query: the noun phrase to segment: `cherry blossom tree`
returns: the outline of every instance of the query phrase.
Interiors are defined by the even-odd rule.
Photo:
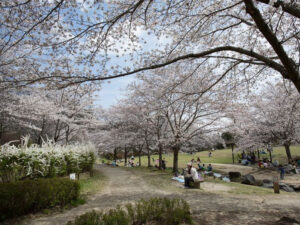
[[[181,61],[202,59],[207,66],[213,61],[217,66],[216,72],[220,79],[233,76],[232,83],[237,79],[249,81],[257,79],[257,75],[278,74],[292,82],[300,92],[299,59],[299,29],[300,7],[298,2],[294,0],[285,1],[277,0],[222,0],[214,1],[170,0],[166,1],[136,0],[129,3],[125,0],[105,1],[67,1],[63,0],[51,1],[28,0],[24,2],[3,0],[0,6],[0,13],[2,17],[0,44],[2,82],[7,86],[11,84],[27,85],[37,81],[48,80],[62,87],[67,85],[89,81],[97,81],[115,78],[166,66]],[[123,66],[109,64],[113,58],[122,58]],[[133,64],[125,64],[131,60]]]
[[[144,76],[140,78],[142,82],[136,84],[131,87],[134,91],[133,93],[139,97],[140,101],[151,107],[152,113],[156,126],[160,130],[163,126],[168,125],[164,129],[165,134],[162,140],[159,136],[161,132],[155,132],[158,137],[158,147],[167,146],[171,148],[174,154],[173,169],[174,172],[178,171],[178,154],[184,144],[195,136],[200,134],[204,135],[217,129],[216,125],[222,113],[221,112],[225,104],[226,96],[224,92],[221,94],[216,86],[214,88],[215,92],[207,92],[208,87],[214,84],[214,80],[209,79],[205,76],[202,76],[201,72],[195,70],[193,74],[189,74],[185,69],[186,64],[179,66],[169,67],[165,69],[159,70],[149,76]],[[161,140],[165,142],[161,146]]]
[[[293,159],[290,150],[290,145],[297,143],[299,143],[300,125],[299,117],[300,109],[299,101],[300,101],[299,95],[293,86],[290,82],[280,82],[276,84],[267,84],[265,88],[259,93],[251,97],[248,104],[240,114],[236,114],[236,121],[237,127],[236,131],[240,131],[239,136],[238,144],[241,149],[251,150],[253,151],[259,148],[268,148],[269,145],[283,145],[285,148],[288,160]]]
[[[22,135],[30,134],[34,141],[41,145],[43,139],[46,140],[47,138],[51,139],[55,142],[61,142],[66,143],[77,140],[91,124],[96,123],[93,113],[93,102],[91,94],[91,88],[73,87],[62,90],[49,90],[37,87],[28,88],[19,90],[2,91],[4,98],[3,97],[0,122],[1,120],[2,133],[6,130],[15,131],[19,131]]]

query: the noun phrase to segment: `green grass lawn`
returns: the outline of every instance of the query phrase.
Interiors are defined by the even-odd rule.
[[[226,149],[222,150],[216,150],[212,152],[212,157],[208,157],[208,151],[205,151],[199,152],[193,155],[184,153],[180,153],[178,162],[179,168],[183,168],[187,165],[185,164],[191,161],[190,160],[194,158],[196,160],[199,156],[203,164],[214,163],[231,164],[232,160],[231,149]],[[287,161],[286,155],[284,147],[275,147],[273,152],[272,155],[273,156],[273,160],[277,159],[280,163],[286,163]],[[167,167],[172,167],[173,161],[173,155],[171,154],[165,154],[164,153],[163,158],[165,158],[167,162]],[[300,156],[300,146],[291,146],[291,152],[292,156]],[[142,166],[146,166],[147,164],[147,156],[143,156],[142,159]],[[158,155],[152,155],[151,158],[151,162],[153,165],[152,161],[152,158],[157,159],[158,159]],[[264,154],[260,156],[262,157],[269,157],[269,154]],[[235,156],[235,157],[235,161],[237,164],[238,160],[237,156]],[[137,163],[137,158],[136,161]]]
[[[173,184],[177,182],[170,179],[173,177],[172,169],[168,169],[165,171],[160,171],[154,168],[138,167],[131,168],[125,168],[131,171],[136,174],[142,176],[146,182],[155,187],[160,189],[177,192],[184,192],[184,189],[179,187]],[[220,184],[228,187],[231,189],[227,192],[232,194],[261,195],[272,194],[274,193],[273,189],[264,188],[256,186],[246,185],[240,183],[230,182],[225,182],[221,180],[217,179],[213,179],[212,177],[206,177],[205,180],[206,183]],[[202,188],[196,191],[206,192]],[[191,190],[195,192],[195,189]]]

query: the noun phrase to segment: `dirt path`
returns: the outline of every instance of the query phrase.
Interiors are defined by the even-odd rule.
[[[73,219],[77,216],[94,209],[106,209],[110,207],[114,207],[118,204],[123,204],[143,198],[158,197],[173,197],[186,199],[189,203],[194,217],[198,224],[204,225],[225,224],[280,224],[276,222],[284,216],[290,217],[300,221],[300,217],[299,213],[300,207],[300,197],[296,196],[287,200],[283,195],[271,195],[268,197],[242,196],[244,195],[234,196],[229,194],[209,193],[204,191],[184,189],[175,182],[170,184],[174,186],[175,190],[163,189],[156,185],[152,185],[145,181],[141,174],[128,170],[120,168],[101,167],[96,169],[98,169],[105,173],[109,178],[109,182],[104,191],[90,199],[86,204],[63,212],[48,216],[38,216],[35,218],[27,219],[17,224],[43,225],[64,224],[68,221]]]

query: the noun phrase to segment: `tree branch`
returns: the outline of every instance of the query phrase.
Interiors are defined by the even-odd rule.
[[[281,0],[277,0],[272,6],[276,8],[277,8],[281,7],[283,11],[298,18],[300,18],[300,6],[295,3],[287,3]],[[257,0],[257,2],[259,2],[271,5],[270,2],[270,0]],[[297,2],[296,0],[295,2]]]

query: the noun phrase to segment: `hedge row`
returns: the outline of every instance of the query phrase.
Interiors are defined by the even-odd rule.
[[[117,207],[116,209],[112,209],[105,213],[93,211],[76,218],[75,221],[69,221],[67,225],[134,225],[141,225],[145,224],[158,225],[166,225],[193,224],[190,211],[189,206],[187,202],[181,199],[155,198],[148,200],[141,200],[135,204],[128,204],[125,208]]]
[[[23,215],[29,213],[38,211],[42,209],[49,208],[56,206],[63,206],[69,203],[73,200],[76,200],[79,196],[79,183],[65,178],[52,178],[50,179],[42,179],[19,181],[11,183],[6,183],[0,184],[0,221],[9,218]]]

